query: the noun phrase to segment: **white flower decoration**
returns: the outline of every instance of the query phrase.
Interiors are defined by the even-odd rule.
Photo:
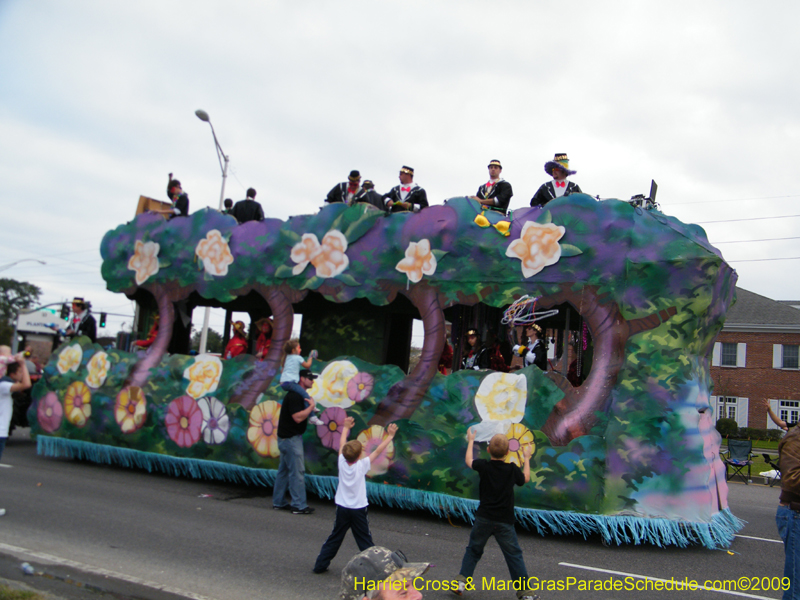
[[[87,369],[89,373],[85,380],[87,385],[92,388],[96,389],[102,386],[106,379],[111,365],[107,353],[103,351],[99,351],[92,356],[88,363]]]
[[[482,421],[475,428],[477,441],[482,442],[489,441],[494,434],[506,432],[512,423],[519,423],[524,416],[527,399],[527,380],[525,375],[519,375],[495,372],[488,375],[483,379],[475,396],[475,404]]]
[[[327,365],[318,378],[314,381],[314,385],[308,392],[318,404],[327,407],[339,407],[345,409],[353,405],[354,401],[350,399],[348,392],[348,382],[359,372],[353,363],[344,360],[333,362]]]
[[[201,429],[204,440],[207,444],[221,444],[226,440],[230,427],[230,421],[224,404],[214,397],[203,397],[198,400],[198,405],[201,411],[203,420]]]
[[[70,371],[76,372],[82,361],[83,356],[81,347],[78,344],[74,344],[63,349],[59,355],[57,366],[59,373],[64,374]]]

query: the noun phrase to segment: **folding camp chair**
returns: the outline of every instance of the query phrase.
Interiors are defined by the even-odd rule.
[[[735,440],[729,439],[727,456],[724,460],[726,467],[726,482],[735,476],[739,476],[747,485],[751,480],[752,450],[752,441],[748,440]],[[746,466],[747,470],[747,475],[745,478],[744,470]]]
[[[778,463],[773,460],[775,457],[769,454],[763,453],[762,456],[764,459],[765,463],[778,473],[777,477],[770,478],[771,480],[769,484],[770,488],[774,486],[776,482],[780,480],[780,469]]]

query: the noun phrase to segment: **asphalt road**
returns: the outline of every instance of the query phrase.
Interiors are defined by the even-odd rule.
[[[136,598],[166,600],[182,597],[214,600],[336,598],[341,568],[358,549],[349,536],[327,574],[312,574],[313,562],[334,521],[333,501],[309,498],[317,512],[307,517],[271,510],[271,489],[170,477],[141,471],[38,456],[26,430],[18,431],[8,442],[0,469],[0,506],[8,511],[0,520],[0,579],[15,580],[66,599]],[[730,484],[730,501],[734,514],[749,522],[728,550],[685,549],[644,546],[603,547],[599,537],[542,536],[521,530],[520,539],[530,576],[546,580],[574,581],[568,591],[542,591],[541,599],[556,598],[780,598],[781,591],[753,589],[731,593],[701,590],[653,591],[578,591],[579,582],[614,579],[644,586],[642,577],[697,581],[778,578],[782,575],[783,546],[777,536],[774,519],[779,489],[758,485]],[[457,574],[469,534],[469,525],[416,512],[370,507],[372,536],[377,544],[404,551],[410,560],[435,563],[428,576],[432,586]],[[507,579],[507,569],[497,545],[491,540],[476,572],[478,589],[467,598],[514,598],[514,592],[481,589],[481,578]],[[25,577],[18,566],[25,560],[40,574]],[[427,590],[425,599],[454,598],[448,592]]]

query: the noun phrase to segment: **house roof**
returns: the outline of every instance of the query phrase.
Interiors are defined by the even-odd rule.
[[[723,330],[754,331],[800,331],[800,311],[791,304],[774,300],[749,291],[742,288],[736,287],[737,302],[729,309]]]

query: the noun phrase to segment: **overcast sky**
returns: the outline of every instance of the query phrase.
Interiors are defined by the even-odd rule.
[[[515,192],[510,208],[525,208],[539,185],[548,179],[542,167],[557,152],[567,152],[578,183],[589,195],[625,199],[647,191],[655,178],[663,212],[701,225],[739,274],[739,286],[774,299],[800,299],[800,238],[800,221],[800,189],[792,172],[800,161],[798,97],[800,3],[599,1],[560,3],[525,0],[387,1],[92,1],[0,0],[0,200],[3,206],[0,275],[40,285],[45,303],[84,295],[100,310],[133,316],[131,301],[106,291],[100,272],[99,244],[105,232],[132,218],[140,195],[164,199],[168,171],[175,173],[190,196],[191,210],[218,205],[222,178],[209,126],[194,117],[197,108],[207,110],[232,168],[225,195],[238,201],[252,185],[268,216],[282,218],[316,211],[330,188],[357,168],[383,192],[396,185],[399,166],[412,166],[431,203],[474,192],[486,180],[488,160],[498,158]],[[129,317],[109,317],[109,333],[114,333]]]

